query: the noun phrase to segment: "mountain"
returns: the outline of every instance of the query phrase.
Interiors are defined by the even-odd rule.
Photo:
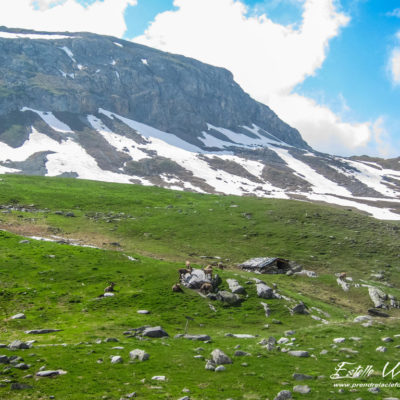
[[[53,176],[65,176],[123,183],[137,183],[198,192],[321,201],[363,210],[380,219],[400,219],[400,161],[339,157],[315,152],[302,138],[298,131],[279,119],[270,108],[252,99],[235,82],[231,72],[184,57],[163,52],[116,38],[86,33],[54,33],[2,28],[0,33],[0,173],[17,173]]]

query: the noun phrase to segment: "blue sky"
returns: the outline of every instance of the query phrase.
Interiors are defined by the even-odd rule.
[[[167,51],[186,55],[211,64],[224,67],[232,71],[237,82],[254,98],[270,106],[282,119],[299,129],[304,138],[316,149],[341,155],[366,154],[388,157],[400,156],[400,0],[86,0],[1,0],[0,5],[0,25],[47,30],[91,31],[120,37]]]

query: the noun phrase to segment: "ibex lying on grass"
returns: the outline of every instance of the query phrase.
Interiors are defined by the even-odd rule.
[[[107,286],[104,290],[105,293],[110,292],[114,292],[114,286],[117,285],[113,282],[111,282],[110,281],[109,286]]]
[[[183,291],[179,283],[175,283],[172,287],[172,291],[175,292],[183,292]]]

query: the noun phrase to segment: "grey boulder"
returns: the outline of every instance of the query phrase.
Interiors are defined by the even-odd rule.
[[[142,335],[147,337],[156,338],[167,337],[169,336],[167,332],[160,326],[155,326],[157,327],[148,327],[143,330]]]
[[[133,350],[129,353],[131,359],[134,360],[145,361],[149,359],[150,357],[150,355],[143,350],[137,349]]]
[[[219,349],[214,349],[211,354],[213,362],[218,365],[221,364],[232,364],[232,361],[229,356],[228,356],[223,352]]]

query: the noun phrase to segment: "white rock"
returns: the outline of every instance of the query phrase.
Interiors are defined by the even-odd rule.
[[[366,322],[372,320],[372,317],[367,315],[361,315],[356,317],[355,317],[353,321],[357,323],[362,322]]]
[[[17,314],[12,316],[11,319],[15,320],[16,319],[26,319],[26,318],[25,314],[21,313],[19,313]]]
[[[140,361],[145,361],[149,359],[150,357],[150,355],[143,350],[137,349],[133,350],[129,353],[131,359],[133,360],[137,359]]]
[[[160,381],[166,381],[166,376],[153,376],[151,379],[153,380]]]
[[[113,364],[122,363],[123,361],[122,357],[120,356],[111,356],[111,363]]]
[[[344,338],[337,338],[333,339],[333,342],[336,343],[336,344],[345,342],[346,339]]]

